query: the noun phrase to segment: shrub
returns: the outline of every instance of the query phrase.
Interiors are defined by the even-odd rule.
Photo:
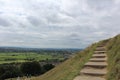
[[[45,64],[43,67],[43,68],[45,71],[45,72],[50,70],[55,67],[53,64]]]
[[[11,78],[15,77],[22,76],[22,74],[18,67],[16,67],[12,65],[3,65],[5,66],[0,66],[0,80],[3,80],[7,78]]]
[[[39,63],[40,62],[24,62],[26,63],[22,63],[20,67],[21,70],[24,75],[28,76],[29,75],[33,75],[33,76],[41,74],[41,67]]]

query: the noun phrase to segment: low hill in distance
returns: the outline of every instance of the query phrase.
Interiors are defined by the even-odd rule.
[[[82,50],[84,49],[71,48],[31,48],[17,47],[2,47],[1,45],[0,50],[0,52],[36,52],[49,51],[47,52],[54,51],[66,51],[73,52],[81,50]]]

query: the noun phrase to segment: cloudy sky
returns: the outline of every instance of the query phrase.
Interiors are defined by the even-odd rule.
[[[120,33],[120,0],[0,0],[0,46],[10,46],[27,47],[48,48],[82,48],[86,47],[90,44],[97,41],[111,37]]]

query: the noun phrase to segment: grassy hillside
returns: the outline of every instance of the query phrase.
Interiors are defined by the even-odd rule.
[[[115,37],[110,39],[107,44],[107,49],[108,53],[107,51],[108,55],[108,71],[107,80],[120,80],[120,35],[119,35]]]
[[[106,43],[107,54],[108,58],[107,63],[108,61],[108,69],[107,67],[108,71],[107,76],[106,75],[106,80],[120,80],[120,34],[112,38],[98,42],[100,43],[98,44],[102,44]]]
[[[76,76],[78,75],[80,70],[83,66],[89,59],[92,55],[95,48],[96,48],[97,44],[95,44],[85,49],[84,51],[78,52],[78,54],[68,60],[63,63],[59,65],[55,68],[43,75],[39,77],[31,79],[34,80],[71,80]]]
[[[110,39],[101,41],[85,49],[84,51],[80,52],[76,55],[65,62],[61,64],[55,68],[43,75],[36,78],[36,77],[31,80],[73,80],[74,77],[78,75],[80,70],[81,70],[83,66],[89,59],[92,55],[97,45],[107,43],[106,45],[108,58],[108,72],[106,78],[106,80],[120,80],[120,35],[119,35],[115,37]]]

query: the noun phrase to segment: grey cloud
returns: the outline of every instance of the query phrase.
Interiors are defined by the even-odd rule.
[[[105,8],[105,10],[110,9],[112,8],[114,4],[114,0],[87,0],[89,6],[94,9],[98,11],[104,10]]]
[[[13,0],[13,3],[8,0],[4,0],[1,2],[5,3],[1,6],[0,4],[1,9],[0,12],[4,12],[5,13],[0,13],[0,15],[4,17],[5,18],[0,18],[0,25],[3,26],[10,26],[8,27],[0,27],[0,37],[1,37],[0,41],[0,45],[13,46],[19,46],[40,47],[44,47],[49,48],[47,47],[56,48],[70,48],[68,47],[74,48],[78,48],[85,47],[94,42],[103,39],[110,37],[116,34],[120,33],[120,22],[119,24],[120,18],[119,12],[120,7],[118,2],[116,3],[112,0],[28,0],[30,1],[25,0],[21,0],[21,1],[17,0]]]
[[[0,10],[0,14],[3,14],[2,10],[1,12]]]
[[[101,30],[108,32],[109,34],[113,32],[113,33],[117,32],[115,33],[120,33],[120,26],[119,28],[120,24],[119,22],[120,20],[120,15],[115,15],[113,16],[107,16],[103,18],[101,18],[99,22],[99,26],[101,26]]]
[[[40,24],[40,20],[39,20],[36,18],[32,16],[30,16],[27,18],[30,23],[35,26],[38,26]]]
[[[10,22],[2,18],[0,18],[0,26],[5,26],[3,27],[10,26],[12,24],[8,23]]]

